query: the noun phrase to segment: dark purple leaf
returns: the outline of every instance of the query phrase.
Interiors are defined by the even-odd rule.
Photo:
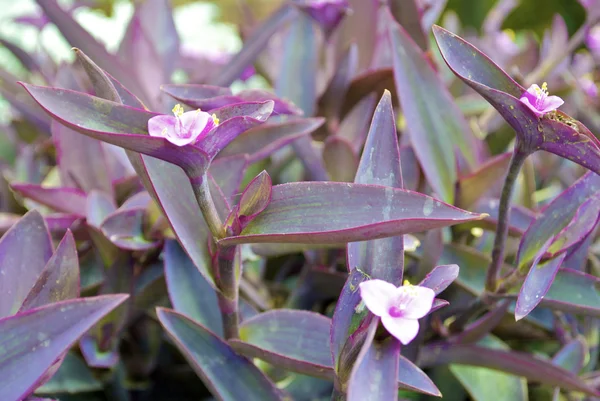
[[[219,157],[212,162],[209,169],[209,173],[221,190],[228,202],[231,202],[234,196],[238,194],[244,174],[249,164],[248,156],[245,154],[236,154],[226,157]],[[224,154],[222,151],[220,155]],[[226,149],[230,147],[229,145]]]
[[[267,401],[272,400],[282,401],[283,398],[279,391],[260,370],[247,359],[239,355],[226,343],[204,327],[182,315],[170,310],[159,308],[157,312],[160,321],[167,333],[177,346],[194,370],[213,394],[220,399],[229,400]]]
[[[421,351],[418,363],[423,368],[454,363],[464,365],[482,367],[501,371],[518,376],[522,376],[532,381],[553,386],[559,386],[566,390],[582,392],[597,397],[600,393],[594,389],[590,387],[574,374],[564,369],[557,367],[550,362],[536,358],[524,353],[494,349],[473,345],[438,343],[425,346]]]
[[[272,93],[263,90],[255,89],[246,90],[233,95],[229,88],[218,87],[209,85],[183,84],[161,85],[161,90],[175,99],[193,108],[198,108],[204,111],[209,112],[215,109],[234,104],[249,102],[264,102],[270,100],[274,102],[273,114],[298,115],[303,114],[302,110],[289,101],[284,99],[279,98]]]
[[[464,344],[476,343],[485,338],[493,329],[497,327],[504,318],[511,303],[509,300],[505,300],[495,306],[487,313],[465,327],[463,331],[455,336],[451,341]]]
[[[59,244],[57,248],[26,297],[20,309],[21,312],[48,304],[75,298],[79,296],[80,289],[79,264],[75,241],[71,232],[67,231],[66,235]]]
[[[408,131],[415,152],[426,177],[435,192],[445,201],[453,203],[455,183],[457,179],[457,165],[455,154],[451,149],[458,149],[470,168],[475,167],[479,162],[479,146],[468,125],[451,96],[422,52],[398,24],[391,20],[389,32],[393,46],[394,74],[399,99],[405,116]]]
[[[351,13],[348,0],[337,0],[324,2],[308,0],[293,0],[293,4],[308,15],[315,21],[316,21],[323,30],[326,39],[328,39],[333,32],[346,15]]]
[[[237,79],[241,76],[245,69],[253,63],[267,46],[272,36],[289,22],[298,16],[298,11],[294,7],[289,4],[284,4],[259,26],[254,29],[253,34],[246,39],[243,47],[229,62],[225,68],[219,71],[218,75],[210,80],[211,83],[218,86],[229,86]]]
[[[88,225],[94,228],[100,229],[102,223],[108,215],[116,211],[117,208],[113,200],[105,193],[93,191],[87,196],[86,211],[85,215]]]
[[[424,32],[421,22],[422,15],[419,9],[419,2],[415,0],[390,0],[390,10],[392,15],[399,24],[405,29],[412,39],[419,47],[423,51],[427,51],[429,47],[429,41]]]
[[[358,49],[355,43],[351,43],[338,62],[336,66],[336,70],[329,83],[327,88],[319,100],[319,114],[327,118],[327,120],[337,120],[350,83],[356,72],[358,61]]]
[[[121,249],[135,251],[147,251],[159,245],[159,241],[152,241],[145,238],[144,233],[144,220],[146,213],[146,208],[130,208],[125,210],[118,210],[106,217],[100,227],[104,235],[114,244]]]
[[[164,249],[164,268],[170,300],[175,310],[193,319],[209,329],[219,336],[223,336],[222,320],[219,310],[216,292],[201,274],[179,244],[173,240],[167,240]]]
[[[266,123],[248,130],[240,135],[227,146],[219,155],[218,157],[245,154],[250,154],[249,163],[256,162],[272,154],[273,152],[295,140],[308,135],[322,125],[324,121],[321,117],[320,118],[297,119],[279,123]]]
[[[500,179],[505,177],[512,154],[512,152],[507,152],[492,158],[470,174],[459,178],[458,185],[458,204],[464,208],[469,208],[484,196],[491,189],[500,182]]]
[[[597,233],[600,226],[600,217],[596,222],[595,226],[590,232],[580,243],[576,245],[567,252],[567,256],[563,262],[563,266],[574,270],[583,271],[586,265],[588,257],[589,250]]]
[[[11,188],[22,195],[39,203],[60,212],[71,214],[81,217],[85,217],[86,213],[86,201],[87,197],[84,192],[76,188],[58,187],[45,187],[33,184],[25,184],[13,183]]]
[[[332,181],[343,182],[353,182],[359,163],[358,155],[355,152],[351,143],[341,136],[330,136],[325,142],[322,155],[325,167]]]
[[[358,184],[374,184],[397,188],[403,188],[402,174],[395,121],[390,92],[385,91],[375,111],[363,152],[354,182]],[[384,238],[371,241],[352,242],[347,245],[347,263],[349,271],[357,267],[373,278],[387,281],[397,286],[402,283],[403,269],[403,236]]]
[[[348,401],[367,401],[390,400],[397,400],[398,394],[398,386],[396,380],[399,374],[399,367],[400,345],[399,341],[393,337],[389,337],[382,341],[373,341],[373,337],[369,336],[362,348],[354,366],[348,385]],[[380,320],[376,318],[371,325],[370,331],[375,335],[375,330]]]
[[[389,68],[375,70],[370,70],[359,75],[353,79],[349,86],[341,111],[341,117],[344,118],[359,104],[370,95],[374,93],[376,98],[380,98],[385,90],[389,90],[394,96],[396,91],[394,84],[394,79],[393,70]]]
[[[396,236],[413,232],[418,232],[482,218],[484,216],[464,211],[424,195],[404,190],[374,185],[326,182],[300,182],[273,186],[270,205],[243,230],[240,236],[221,239],[220,244],[225,245],[266,242],[327,243],[337,244]],[[367,198],[371,208],[363,207]]]
[[[374,110],[376,106],[376,96],[373,94],[367,96],[354,106],[341,122],[335,136],[348,140],[352,146],[355,153],[359,154],[362,148],[368,133]]]
[[[426,374],[417,366],[408,359],[401,355],[399,357],[398,380],[400,388],[425,394],[437,397],[442,397],[442,394],[436,386]]]
[[[313,376],[331,379],[333,374],[329,348],[329,336],[331,325],[331,320],[314,312],[295,310],[280,309],[263,313],[243,322],[240,328],[240,340],[230,340],[230,345],[239,352],[250,357],[257,357],[285,369]]]
[[[122,295],[105,296],[65,301],[48,305],[9,317],[0,320],[0,329],[3,334],[0,341],[0,349],[4,350],[0,355],[0,375],[4,378],[0,383],[0,398],[4,400],[18,400],[33,391],[44,373],[66,351],[97,321],[124,301],[128,296]]]
[[[566,255],[564,253],[554,258],[543,262],[538,262],[536,257],[521,288],[517,301],[515,311],[515,319],[519,320],[528,315],[541,301],[545,296],[551,286],[556,275]]]
[[[442,292],[458,277],[459,273],[459,266],[455,264],[451,264],[449,265],[443,265],[437,266],[417,285],[431,288],[437,296]]]
[[[147,96],[141,85],[130,71],[114,56],[108,53],[102,44],[97,41],[80,25],[75,20],[70,14],[65,11],[57,4],[56,0],[35,0],[39,7],[43,10],[46,17],[56,25],[69,44],[82,50],[92,59],[99,63],[99,66],[107,71],[117,79],[122,82],[136,94],[146,100],[148,100]]]
[[[347,0],[352,11],[341,23],[335,35],[336,58],[339,59],[351,43],[356,43],[359,57],[358,62],[358,71],[361,72],[372,67],[372,60],[378,39],[378,33],[379,13],[381,5],[380,0]]]
[[[43,218],[35,209],[26,214],[4,234],[0,241],[0,319],[11,315],[17,312],[53,254],[53,246]]]
[[[572,220],[581,204],[600,190],[600,176],[591,172],[589,172],[580,179],[555,198],[550,204],[546,206],[540,215],[529,227],[521,240],[517,257],[519,267],[522,268],[529,263],[549,239],[559,234]]]

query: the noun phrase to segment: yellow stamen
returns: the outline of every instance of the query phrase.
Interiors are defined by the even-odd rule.
[[[184,111],[183,107],[179,104],[177,104],[173,107],[172,111],[176,117],[180,117],[183,115]]]
[[[411,286],[410,281],[406,279],[405,279],[403,283],[404,286]]]
[[[541,90],[545,93],[547,94],[548,93],[547,82],[543,82]]]
[[[166,135],[168,131],[168,130],[169,129],[165,128],[161,131],[161,135],[166,136]]]
[[[212,118],[215,125],[219,125],[220,120],[217,118],[216,114],[212,114]]]
[[[506,29],[502,31],[514,42],[516,38],[515,32],[511,29]]]

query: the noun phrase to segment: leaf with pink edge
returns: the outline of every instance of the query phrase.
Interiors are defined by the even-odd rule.
[[[0,241],[0,253],[1,257],[0,264],[0,318],[12,315],[18,311],[25,300],[30,290],[34,285],[44,270],[53,253],[53,246],[43,218],[35,209],[26,214],[4,234]]]
[[[79,297],[80,288],[79,264],[75,241],[70,230],[67,230],[67,232],[43,270],[24,301],[20,309],[21,312],[48,304],[75,298]]]
[[[65,301],[48,305],[9,317],[0,320],[0,330],[3,334],[0,340],[0,373],[3,379],[0,383],[0,398],[4,400],[15,400],[20,399],[33,391],[48,368],[84,334],[93,324],[120,304],[126,299],[127,295],[109,295]]]
[[[328,182],[298,182],[273,186],[270,205],[244,229],[239,236],[225,238],[219,241],[221,245],[268,242],[323,243],[338,244],[390,237],[437,228],[479,219],[485,216],[464,211],[425,195],[393,188],[375,185]],[[366,209],[364,205],[365,198],[369,200],[371,208]]]
[[[280,309],[263,313],[243,322],[240,327],[240,340],[230,340],[230,345],[237,351],[249,357],[255,357],[296,372],[322,378],[334,378],[329,349],[329,336],[331,324],[331,320],[324,316],[308,311]]]
[[[276,401],[282,401],[283,397],[281,393],[269,379],[249,360],[235,352],[229,345],[207,329],[183,315],[171,310],[159,308],[157,311],[158,319],[170,337],[191,366],[213,395],[223,400]]]
[[[86,201],[87,197],[84,192],[76,188],[60,187],[45,187],[40,185],[30,184],[24,184],[15,183],[11,185],[12,189],[26,197],[51,208],[59,212],[71,214],[81,217],[85,217],[86,213]]]

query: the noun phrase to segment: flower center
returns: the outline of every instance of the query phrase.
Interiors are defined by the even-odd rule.
[[[535,103],[536,108],[540,109],[544,108],[544,104],[548,96],[547,82],[544,82],[541,88],[536,88],[536,105]]]
[[[402,316],[405,309],[405,305],[396,306],[394,305],[388,309],[388,312],[390,316],[395,318],[400,317]]]
[[[410,303],[413,298],[418,294],[413,285],[410,284],[408,280],[405,280],[403,286],[399,288],[400,291],[396,297],[392,300],[391,304],[388,309],[388,312],[391,317],[402,317],[406,309]]]

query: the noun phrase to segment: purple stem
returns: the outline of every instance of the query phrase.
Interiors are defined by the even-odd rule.
[[[487,272],[486,283],[486,290],[489,292],[495,292],[500,271],[504,258],[504,251],[508,230],[510,214],[510,204],[515,182],[522,166],[527,157],[530,153],[522,149],[519,141],[517,141],[510,163],[508,172],[505,178],[499,205],[498,220],[495,239],[492,254],[492,260]]]
[[[188,174],[197,202],[205,220],[214,239],[217,240],[225,237],[226,235],[222,222],[219,216],[210,193],[208,177],[205,172],[202,175],[193,177],[194,176]]]

